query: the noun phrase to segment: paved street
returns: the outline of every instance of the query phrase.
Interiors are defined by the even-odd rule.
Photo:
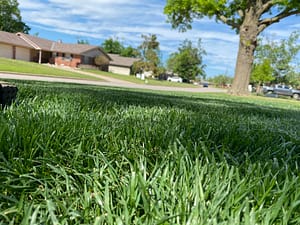
[[[93,74],[93,76],[103,79],[103,81],[95,81],[80,79],[66,78],[56,77],[52,77],[32,75],[17,74],[9,73],[0,73],[0,80],[3,79],[27,80],[43,81],[52,82],[68,83],[81,84],[95,85],[102,86],[121,87],[139,89],[157,90],[166,91],[181,91],[199,93],[203,92],[210,93],[214,93],[227,92],[223,89],[213,88],[204,88],[200,86],[196,88],[171,87],[163,86],[156,86],[144,84],[137,84],[129,82],[103,76]],[[91,73],[86,74],[91,76]],[[82,73],[82,71],[79,72]]]

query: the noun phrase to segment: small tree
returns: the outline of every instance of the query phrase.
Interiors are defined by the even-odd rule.
[[[99,66],[100,70],[102,70],[106,71],[108,67],[109,63],[109,61],[104,55],[100,55],[96,57],[95,56],[94,63],[95,61],[95,65]]]
[[[159,55],[160,52],[159,47],[160,43],[157,40],[157,36],[154,34],[149,34],[148,36],[146,35],[141,35],[144,40],[142,43],[138,48],[141,52],[142,62],[141,62],[135,65],[139,65],[141,70],[146,71],[152,71],[154,75],[154,76],[158,76],[160,71],[159,66],[160,68],[160,59]]]
[[[261,64],[254,65],[254,69],[253,69],[251,77],[251,80],[257,84],[256,92],[259,93],[260,93],[261,85],[266,82],[269,82],[275,79],[273,76],[273,70],[271,66],[271,63],[269,59],[265,59]]]
[[[193,46],[191,41],[187,40],[186,39],[178,49],[178,52],[171,54],[171,55],[167,63],[168,69],[172,71],[177,74],[184,79],[189,80],[194,80],[196,76],[200,75],[200,76],[204,77],[205,76],[205,72],[204,70],[205,66],[203,63],[202,57],[205,53],[206,54],[204,49],[202,48],[201,43],[201,39],[199,39],[198,42],[198,47]]]
[[[227,87],[227,86],[232,84],[232,82],[233,78],[226,75],[221,75],[223,74],[219,75],[209,79],[209,81],[213,83],[218,87]]]
[[[19,8],[18,9],[19,4],[18,4],[17,0],[0,0],[0,30],[13,33],[18,32],[22,32],[28,34],[28,33],[30,29],[22,20],[21,14]]]

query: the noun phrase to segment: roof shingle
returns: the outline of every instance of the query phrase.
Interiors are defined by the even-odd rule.
[[[0,31],[0,43],[2,43],[14,45],[22,47],[31,48],[33,47],[25,41],[21,39],[15,34],[3,31]]]
[[[71,54],[84,55],[84,53],[95,50],[100,52],[105,55],[110,59],[110,58],[100,47],[91,45],[81,44],[69,44],[53,41],[38,37],[29,35],[28,34],[20,33],[20,32],[15,34],[2,31],[0,31],[0,43],[4,43],[12,45],[25,47],[38,50],[53,52],[69,53]]]
[[[108,55],[112,60],[111,62],[110,60],[110,65],[116,66],[131,67],[134,63],[135,62],[139,61],[142,59],[138,58],[122,57],[122,56],[115,54],[108,54]]]
[[[53,41],[37,37],[25,34],[20,34],[23,36],[24,36],[31,41],[37,45],[43,50],[46,51],[57,52],[61,52],[75,54],[81,54],[88,51],[99,48],[98,46],[95,46],[83,44],[69,44],[56,41]]]

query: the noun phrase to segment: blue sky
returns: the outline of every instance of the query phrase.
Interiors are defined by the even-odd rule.
[[[77,43],[77,40],[88,40],[91,45],[101,45],[103,41],[109,38],[118,38],[125,46],[130,45],[136,48],[143,41],[141,34],[156,34],[160,43],[160,48],[162,52],[163,62],[167,59],[169,54],[176,51],[180,44],[186,39],[193,41],[196,45],[198,39],[202,38],[202,45],[208,54],[204,58],[207,76],[210,77],[221,74],[233,75],[238,48],[238,35],[226,25],[222,24],[206,18],[194,22],[192,30],[182,33],[172,29],[170,24],[166,23],[166,17],[163,12],[166,1],[160,0],[80,0],[73,1],[58,0],[18,0],[23,21],[31,28],[30,34],[34,34],[38,33],[39,37],[46,38],[52,40],[61,40],[66,43]],[[293,16],[273,25],[265,30],[264,35],[276,39],[280,39],[287,38],[294,30],[300,30],[300,16]]]

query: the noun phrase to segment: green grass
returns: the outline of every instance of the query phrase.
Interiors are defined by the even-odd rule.
[[[157,86],[161,86],[180,87],[186,87],[190,88],[197,87],[199,88],[199,86],[196,86],[192,84],[182,83],[170,82],[168,81],[158,80],[151,78],[146,78],[146,80],[142,80],[138,78],[137,78],[133,75],[128,76],[128,75],[115,74],[115,73],[101,71],[95,70],[84,70],[92,73],[101,75],[113,78],[130,82],[138,84],[145,84]]]
[[[138,91],[115,88],[106,88],[78,85],[54,84],[22,81],[16,82],[19,90],[17,103],[0,111],[0,224],[159,224],[163,225],[184,224],[200,225],[205,224],[265,224],[300,224],[300,186],[299,173],[300,151],[300,102],[258,97],[242,98],[219,94],[191,94]]]
[[[0,58],[0,71],[3,72],[20,73],[24,74],[41,75],[51,76],[58,77],[75,78],[91,80],[100,80],[102,79],[96,77],[90,76],[83,74],[78,73],[64,70],[47,66],[48,65],[41,65],[36,63],[17,60],[8,59],[4,58]]]

